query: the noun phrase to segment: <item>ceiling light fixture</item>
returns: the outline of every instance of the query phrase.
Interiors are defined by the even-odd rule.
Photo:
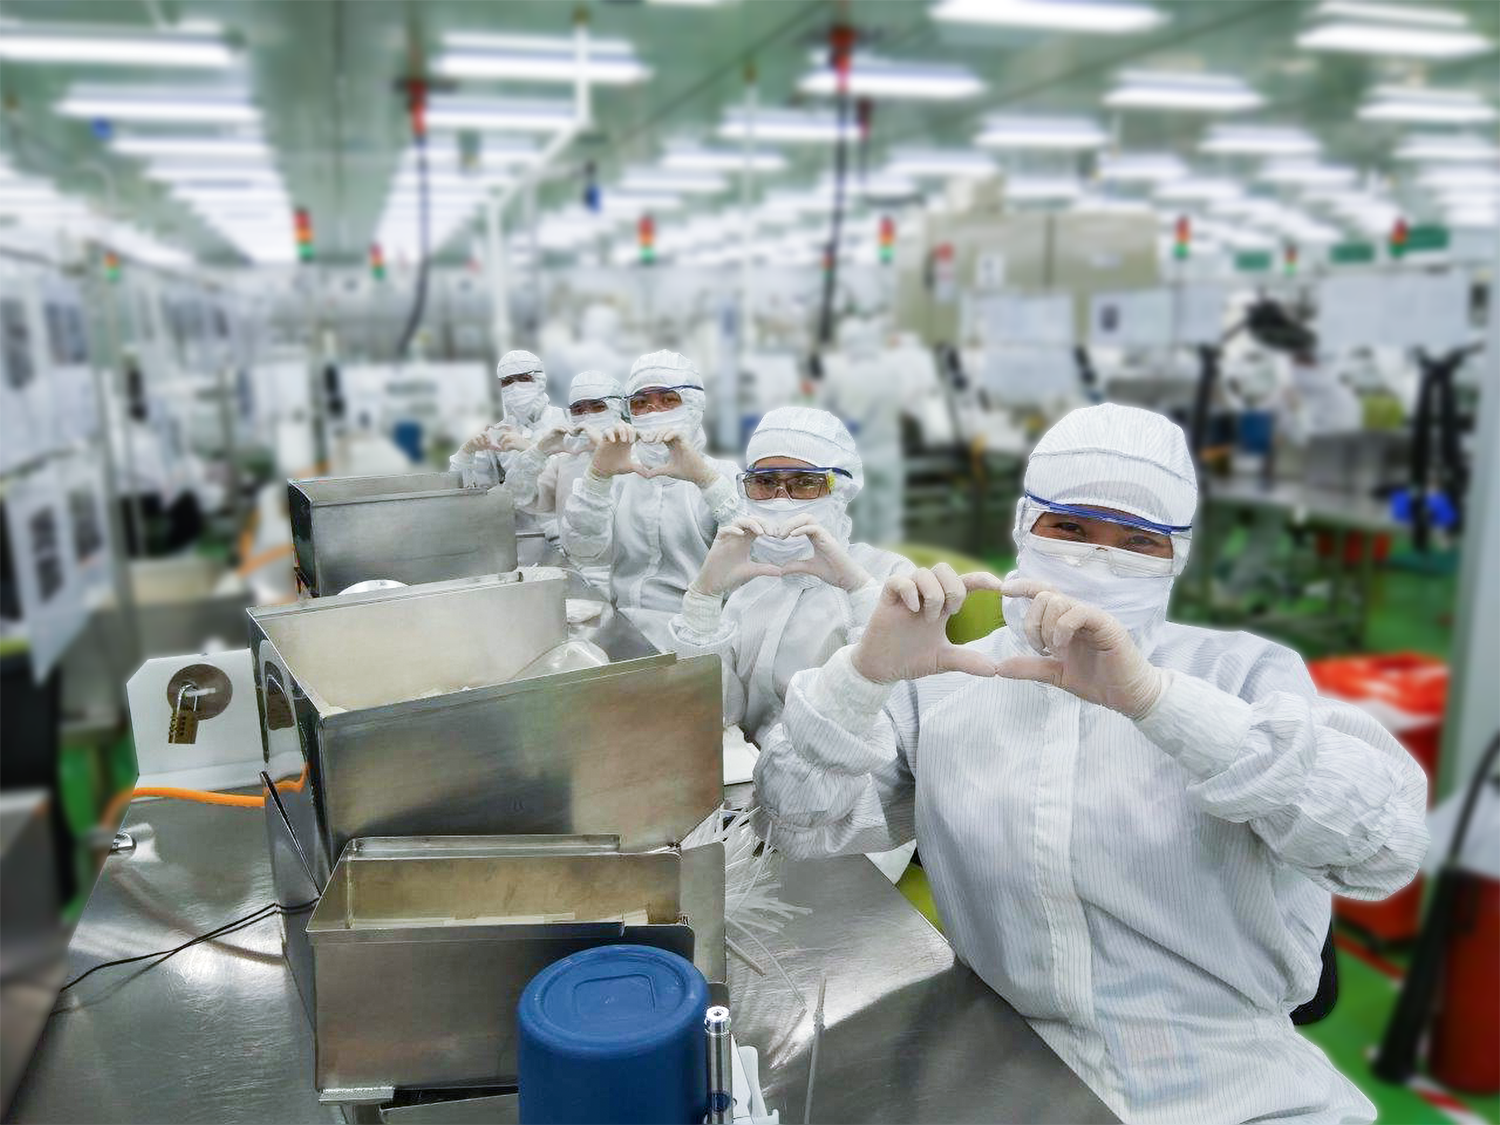
[[[185,123],[246,124],[259,120],[258,111],[244,92],[186,88],[174,89],[125,88],[76,86],[55,107],[56,112],[65,116],[118,121]]]
[[[689,145],[669,145],[661,164],[666,168],[699,171],[737,171],[743,169],[748,158],[752,171],[774,172],[785,170],[786,160],[780,153],[758,149],[752,154],[730,149],[712,149]]]
[[[943,0],[931,10],[932,19],[944,22],[990,25],[1101,34],[1122,34],[1147,30],[1165,22],[1166,17],[1156,9],[1141,4],[1100,2],[1095,0],[953,0]]]
[[[1306,50],[1445,59],[1460,58],[1493,50],[1493,42],[1469,28],[1467,20],[1460,13],[1434,8],[1375,4],[1334,2],[1322,5],[1313,15],[1314,25],[1298,36],[1297,45]]]
[[[965,67],[950,65],[904,63],[855,54],[848,79],[848,93],[858,96],[921,100],[959,100],[983,93],[986,86]],[[804,77],[798,88],[804,93],[820,96],[833,96],[837,91],[837,76],[826,65]],[[815,56],[815,62],[822,62],[821,56]]]
[[[821,143],[837,139],[840,132],[837,118],[830,113],[820,113],[790,110],[763,110],[755,114],[752,122],[744,111],[736,108],[728,111],[718,131],[719,136],[728,139],[742,139],[753,134],[758,139],[796,143]],[[856,139],[859,131],[853,121],[845,124],[843,134],[848,139]]]
[[[1200,178],[1190,178],[1164,183],[1154,192],[1156,199],[1164,201],[1219,201],[1238,198],[1244,194],[1243,188],[1236,182],[1222,179]]]
[[[989,118],[972,143],[983,147],[1003,149],[1039,149],[1084,150],[1102,147],[1110,138],[1094,121],[1078,118],[1034,118],[1001,116]]]
[[[1415,135],[1409,137],[1399,145],[1394,154],[1397,159],[1417,161],[1445,161],[1458,162],[1477,161],[1500,162],[1500,149],[1484,138],[1466,135]]]
[[[1277,126],[1261,126],[1213,125],[1200,148],[1200,152],[1224,155],[1298,156],[1316,154],[1320,149],[1319,142],[1304,130]]]
[[[1269,162],[1262,167],[1257,175],[1258,179],[1265,183],[1319,186],[1334,186],[1352,184],[1357,178],[1357,172],[1352,168],[1322,164],[1312,161],[1282,160]]]
[[[895,176],[937,177],[983,177],[993,175],[997,170],[993,160],[985,154],[963,149],[944,150],[940,149],[895,148],[889,155],[886,172]]]
[[[579,78],[577,49],[571,37],[547,37],[516,35],[490,35],[456,32],[444,36],[444,51],[435,63],[438,73],[448,77],[519,81],[572,83]],[[606,85],[632,85],[648,79],[652,72],[635,56],[633,46],[624,40],[587,40],[583,75],[591,83]]]
[[[667,168],[657,169],[627,169],[620,182],[620,189],[633,192],[679,192],[691,194],[718,194],[727,190],[730,184],[724,177],[710,172],[696,172],[688,170]]]
[[[1025,201],[1075,200],[1083,194],[1080,184],[1075,179],[1042,177],[1012,177],[1005,180],[1004,191],[1006,199],[1019,202]]]
[[[1120,75],[1119,84],[1104,97],[1104,104],[1114,108],[1155,108],[1207,113],[1244,111],[1260,107],[1265,101],[1257,92],[1240,79],[1230,76],[1173,72],[1126,71]]]
[[[4,21],[0,23],[0,59],[18,63],[50,63],[192,68],[227,68],[235,63],[234,55],[223,42],[217,26],[188,24],[177,28],[144,32],[138,27],[46,25]]]
[[[525,131],[534,132],[558,132],[575,122],[574,107],[570,102],[506,101],[443,96],[433,98],[429,104],[426,117],[428,126],[434,128]]]
[[[1358,111],[1360,119],[1432,123],[1477,123],[1493,121],[1497,117],[1494,108],[1478,95],[1465,91],[1409,87],[1377,87]]]
[[[1188,177],[1190,170],[1180,157],[1170,153],[1124,153],[1116,156],[1100,158],[1098,169],[1099,177],[1104,180],[1119,182],[1161,182]]]
[[[251,160],[270,161],[271,154],[261,139],[253,137],[206,136],[182,136],[139,134],[117,135],[108,146],[119,155],[136,157],[226,160]]]

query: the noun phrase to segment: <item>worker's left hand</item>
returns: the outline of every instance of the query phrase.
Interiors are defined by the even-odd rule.
[[[670,430],[662,433],[647,435],[638,435],[637,442],[658,443],[668,446],[670,458],[665,464],[658,467],[638,465],[635,470],[642,478],[667,477],[688,481],[702,487],[708,487],[718,476],[717,470],[694,446],[682,431]]]
[[[578,431],[578,427],[567,425],[552,426],[541,434],[534,444],[534,448],[540,453],[547,456],[552,456],[563,452],[567,438]]]
[[[834,535],[814,518],[803,514],[777,530],[780,538],[789,538],[796,535],[806,535],[813,545],[814,553],[811,558],[789,562],[782,566],[782,574],[807,574],[852,593],[875,580],[858,564]]]
[[[533,441],[517,431],[512,430],[500,434],[494,444],[494,448],[503,453],[510,452],[522,452],[532,447]]]
[[[1165,686],[1166,675],[1147,660],[1124,625],[1107,612],[1058,591],[1036,579],[1013,578],[1006,581],[1001,592],[1004,597],[1032,599],[1022,630],[1033,650],[1044,655],[1011,657],[998,663],[996,674],[1002,677],[1033,680],[1058,686],[1085,700],[1111,708],[1135,720],[1143,717],[1153,708]]]

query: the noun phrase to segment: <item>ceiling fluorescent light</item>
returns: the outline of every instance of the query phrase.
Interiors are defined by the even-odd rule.
[[[1313,155],[1319,151],[1320,145],[1316,139],[1301,129],[1270,126],[1244,126],[1216,125],[1210,129],[1208,136],[1200,146],[1201,152],[1225,155],[1253,155],[1286,156]]]
[[[1298,46],[1306,50],[1433,58],[1457,58],[1487,52],[1494,47],[1489,40],[1471,30],[1462,14],[1441,9],[1365,3],[1330,3],[1322,6],[1312,15],[1316,23],[1298,37]]]
[[[560,131],[575,122],[573,105],[568,102],[497,101],[444,96],[432,99],[427,110],[427,124],[434,128],[552,132]]]
[[[1418,135],[1409,137],[1395,150],[1396,159],[1418,161],[1449,161],[1456,162],[1477,161],[1500,162],[1500,149],[1490,142],[1479,137],[1463,135]]]
[[[1087,119],[1067,118],[992,117],[986,121],[980,134],[973,139],[975,144],[984,147],[1006,149],[1046,149],[1079,150],[1099,148],[1106,144],[1109,138],[1095,123]]]
[[[985,85],[964,67],[927,64],[910,64],[856,55],[852,61],[848,84],[850,95],[923,100],[956,100],[971,97],[984,92]],[[837,92],[837,80],[833,71],[825,67],[805,76],[798,87],[803,93],[830,97]]]
[[[663,167],[674,169],[712,171],[738,171],[743,169],[748,158],[753,171],[775,172],[785,170],[786,160],[780,153],[758,149],[752,154],[730,149],[711,149],[685,145],[669,146],[662,160]]]
[[[1166,17],[1154,8],[1139,4],[1099,2],[1095,0],[942,0],[931,11],[932,18],[943,22],[981,24],[1083,33],[1120,34],[1147,30],[1163,23]]]
[[[1101,158],[1098,170],[1100,179],[1121,182],[1159,182],[1187,177],[1189,168],[1179,157],[1169,153],[1152,154],[1121,154],[1117,156]]]
[[[989,176],[995,174],[996,166],[987,155],[962,149],[947,150],[935,149],[897,148],[890,153],[886,173],[898,176],[941,177]]]
[[[1419,178],[1421,185],[1429,189],[1475,189],[1480,188],[1500,190],[1500,171],[1487,168],[1472,168],[1450,167],[1427,171],[1421,174]]]
[[[1358,111],[1360,119],[1436,123],[1475,123],[1494,121],[1496,110],[1477,95],[1468,92],[1412,87],[1378,87]]]
[[[108,145],[117,154],[128,156],[160,158],[196,158],[232,160],[270,160],[270,152],[260,138],[209,136],[127,135],[116,136]]]
[[[727,112],[718,132],[722,138],[742,139],[752,133],[758,139],[796,143],[815,143],[836,140],[839,135],[838,119],[830,113],[813,113],[790,110],[767,110],[756,113],[752,123],[741,109],[732,109]],[[844,134],[847,139],[857,139],[858,127],[851,121],[845,125]]]
[[[1245,194],[1240,185],[1232,181],[1219,179],[1191,178],[1166,183],[1156,190],[1155,198],[1165,201],[1218,201],[1237,198]]]
[[[1114,108],[1149,108],[1172,109],[1194,112],[1235,112],[1258,108],[1265,100],[1240,79],[1228,76],[1188,73],[1127,71],[1122,74],[1118,85],[1105,96],[1104,103]]]
[[[256,122],[260,115],[244,92],[225,92],[212,89],[141,89],[80,86],[72,89],[55,108],[59,114],[66,116],[119,121],[243,124]]]
[[[136,27],[122,27],[49,25],[7,22],[0,26],[0,58],[15,63],[26,62],[130,66],[137,67],[222,68],[232,66],[235,59],[216,28],[198,27],[144,32]]]
[[[571,38],[485,35],[452,32],[444,37],[445,50],[436,63],[437,72],[448,77],[540,82],[574,83],[578,76],[578,52]],[[628,42],[590,39],[586,45],[584,74],[591,83],[606,85],[631,85],[651,77],[651,70],[638,60]]]
[[[678,169],[628,169],[621,180],[620,187],[627,191],[652,192],[659,191],[695,194],[718,194],[728,189],[730,183],[721,176],[706,172],[696,172]]]
[[[1356,170],[1350,168],[1321,164],[1309,161],[1272,161],[1263,166],[1256,177],[1265,183],[1329,186],[1352,184],[1357,178]]]

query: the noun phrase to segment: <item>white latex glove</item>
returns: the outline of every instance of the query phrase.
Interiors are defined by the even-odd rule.
[[[568,425],[552,426],[542,433],[534,443],[534,448],[540,453],[549,457],[563,452],[565,439],[578,431],[578,427]]]
[[[591,460],[590,471],[600,477],[612,477],[634,473],[638,467],[632,459],[633,446],[636,439],[635,431],[628,423],[618,422],[606,428],[598,434],[596,446]]]
[[[867,628],[852,655],[853,668],[866,679],[880,683],[892,683],[955,670],[982,677],[996,675],[996,663],[981,652],[951,644],[944,633],[947,620],[960,609],[969,592],[980,589],[999,591],[1003,581],[990,573],[970,573],[959,577],[947,563],[940,563],[931,569],[922,568],[888,578]]]
[[[784,571],[774,565],[751,560],[749,556],[755,537],[766,533],[763,524],[754,518],[742,517],[720,527],[698,575],[691,584],[691,588],[700,594],[723,597],[756,576],[780,576]]]
[[[1003,596],[1033,599],[1023,627],[1028,641],[1037,652],[1049,655],[1012,657],[1000,662],[995,674],[1009,678],[1028,679],[1055,685],[1087,701],[1108,707],[1136,720],[1151,711],[1165,687],[1166,675],[1147,661],[1125,627],[1109,613],[1060,592],[1036,579],[1014,578],[1004,583]]]
[[[461,453],[472,455],[482,450],[500,452],[499,448],[491,439],[488,429],[471,438],[461,446]]]
[[[789,538],[795,535],[806,535],[812,544],[815,553],[811,558],[790,562],[782,568],[782,574],[807,574],[852,593],[875,580],[861,567],[833,534],[815,519],[806,515],[797,517],[779,529],[779,538]]]
[[[659,467],[636,465],[635,472],[645,478],[668,477],[684,480],[696,484],[701,488],[706,488],[717,479],[717,471],[693,445],[682,431],[670,430],[661,433],[637,437],[638,441],[664,444],[668,446],[671,460]]]
[[[499,435],[494,447],[500,452],[522,452],[532,447],[534,442],[519,432],[515,431],[508,431]]]

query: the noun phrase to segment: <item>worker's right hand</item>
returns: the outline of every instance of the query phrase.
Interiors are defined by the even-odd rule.
[[[944,633],[947,621],[960,608],[970,592],[981,589],[999,592],[1003,581],[994,575],[976,572],[958,576],[950,565],[941,562],[931,569],[922,568],[888,577],[867,628],[852,655],[853,668],[866,679],[880,683],[893,683],[956,670],[978,676],[994,676],[997,664],[981,652],[951,644]]]
[[[635,473],[636,467],[632,456],[636,435],[633,427],[624,421],[608,426],[598,434],[597,443],[591,462],[591,471],[601,477],[611,477]]]
[[[756,576],[780,576],[782,572],[776,565],[750,560],[750,552],[757,536],[767,534],[760,521],[749,517],[741,517],[721,526],[697,577],[693,581],[692,588],[699,593],[712,596],[723,597]]]
[[[508,431],[499,435],[494,445],[495,449],[502,453],[515,452],[522,452],[532,447],[533,441],[518,431]]]

